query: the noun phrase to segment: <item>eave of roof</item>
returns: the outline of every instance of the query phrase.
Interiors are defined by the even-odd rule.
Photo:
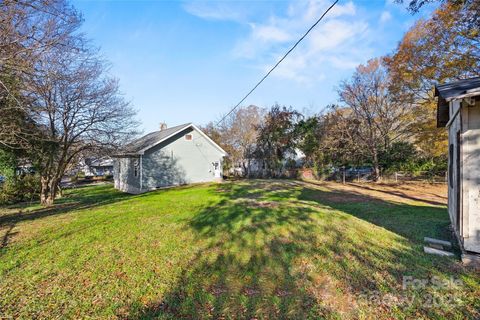
[[[445,127],[449,120],[449,102],[456,99],[460,99],[477,96],[480,96],[480,77],[473,78],[457,81],[435,86],[435,96],[438,97],[437,108],[437,127]]]
[[[163,130],[150,133],[132,142],[127,145],[119,152],[114,157],[130,156],[128,157],[142,155],[148,150],[182,131],[192,127],[195,131],[196,130],[210,142],[215,147],[225,155],[228,155],[221,147],[212,140],[196,126],[192,123],[188,123],[173,127]]]
[[[166,138],[167,138],[189,127],[192,123],[187,123],[181,125],[169,128],[162,130],[149,133],[131,142],[123,147],[115,156],[137,156],[143,154],[145,150],[147,150]]]
[[[480,95],[480,77],[472,78],[448,83],[441,85],[437,85],[435,88],[435,95],[444,99],[448,102],[454,99],[458,99]]]

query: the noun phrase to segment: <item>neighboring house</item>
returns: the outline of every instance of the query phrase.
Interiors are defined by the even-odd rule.
[[[449,144],[448,209],[453,228],[459,240],[462,250],[466,253],[480,254],[480,77],[436,86],[434,95],[438,96],[437,117],[437,127],[447,127],[449,134]]]
[[[94,176],[104,176],[113,175],[113,159],[110,157],[102,157],[102,158],[91,161],[89,166],[91,171],[92,171]]]
[[[36,171],[35,167],[33,165],[30,161],[30,160],[25,159],[21,159],[17,165],[16,169],[15,170],[15,174],[18,175],[34,174]]]
[[[114,156],[114,174],[115,188],[125,192],[136,194],[162,187],[201,182],[220,181],[222,177],[223,157],[226,156],[226,152],[197,127],[191,123],[170,128],[166,128],[163,124],[160,131],[153,132],[142,137],[125,146],[121,152]]]
[[[102,176],[113,175],[113,159],[107,156],[100,158],[88,158],[81,161],[81,167],[80,171],[84,173],[86,177],[98,176]]]

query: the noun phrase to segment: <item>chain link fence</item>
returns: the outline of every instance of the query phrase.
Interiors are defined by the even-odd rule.
[[[332,172],[333,173],[326,174],[321,177],[315,174],[313,169],[304,169],[300,170],[300,176],[304,179],[313,179],[343,182],[373,182],[373,170],[370,168],[359,168],[361,169],[349,168],[345,169],[341,168]],[[391,183],[404,183],[413,182],[436,183],[447,183],[447,172],[435,173],[427,171],[412,172],[400,171],[394,172],[381,172],[380,177],[382,182]]]

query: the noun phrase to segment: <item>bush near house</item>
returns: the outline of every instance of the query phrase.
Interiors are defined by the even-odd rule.
[[[13,176],[6,179],[4,183],[0,184],[0,205],[11,204],[28,201],[30,202],[39,199],[40,187],[40,180],[39,175],[27,174],[20,176]]]

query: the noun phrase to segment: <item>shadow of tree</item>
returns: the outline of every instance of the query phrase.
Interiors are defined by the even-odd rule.
[[[416,205],[391,201],[386,201],[380,198],[365,194],[360,191],[339,191],[323,186],[323,190],[318,188],[304,187],[299,197],[300,200],[313,201],[347,213],[389,230],[395,233],[405,237],[412,241],[423,243],[424,236],[435,237],[453,241],[452,234],[449,229],[450,223],[446,209],[446,207],[430,206],[431,202],[409,197],[405,198],[425,203],[425,205]],[[361,188],[367,190],[373,190],[363,185]]]
[[[458,269],[453,260],[426,256],[421,250],[420,239],[432,230],[439,232],[448,225],[448,218],[444,209],[388,202],[353,192],[347,192],[321,191],[311,185],[290,181],[257,181],[253,183],[222,184],[217,191],[222,193],[223,198],[219,203],[200,212],[189,223],[188,228],[196,234],[198,242],[203,244],[188,268],[181,273],[177,283],[157,300],[147,305],[135,304],[131,306],[130,319],[207,319],[239,318],[246,319],[266,318],[285,319],[328,318],[357,318],[362,314],[392,316],[401,307],[407,317],[448,315],[453,310],[424,309],[421,299],[409,300],[410,304],[401,306],[370,302],[361,297],[366,293],[392,294],[397,297],[418,296],[418,291],[402,291],[402,280],[405,274],[424,279],[436,274],[451,274]],[[333,201],[337,196],[348,200],[341,203]],[[413,227],[400,224],[417,224]],[[365,221],[375,223],[375,227]]]
[[[145,157],[143,161],[143,188],[148,189],[152,189],[170,186],[181,185],[187,183],[185,171],[178,162],[178,160],[170,155],[165,151],[161,149],[166,145],[164,144],[160,144],[148,152],[148,157]]]
[[[30,204],[23,203],[15,205],[9,206],[5,214],[0,212],[0,231],[3,231],[2,239],[0,243],[0,249],[4,247],[8,244],[10,238],[17,233],[13,231],[17,223],[45,218],[49,216],[64,214],[76,210],[92,208],[117,202],[133,197],[132,195],[120,192],[112,188],[110,184],[105,184],[93,187],[89,186],[78,187],[67,191],[65,196],[57,200],[53,206],[45,207],[37,207],[33,209],[29,209]]]
[[[227,199],[197,216],[191,223],[191,227],[198,232],[200,237],[207,239],[207,244],[203,250],[199,251],[191,263],[192,269],[184,270],[174,290],[158,305],[151,306],[140,313],[139,318],[147,318],[170,315],[175,318],[200,318],[205,317],[220,318],[227,314],[233,318],[278,317],[298,318],[315,304],[313,298],[296,286],[291,267],[295,258],[301,255],[310,253],[309,236],[313,231],[312,222],[309,215],[313,213],[312,209],[277,208],[273,211],[267,207],[254,208],[238,201],[233,208]],[[284,229],[284,235],[270,234],[274,229]]]

